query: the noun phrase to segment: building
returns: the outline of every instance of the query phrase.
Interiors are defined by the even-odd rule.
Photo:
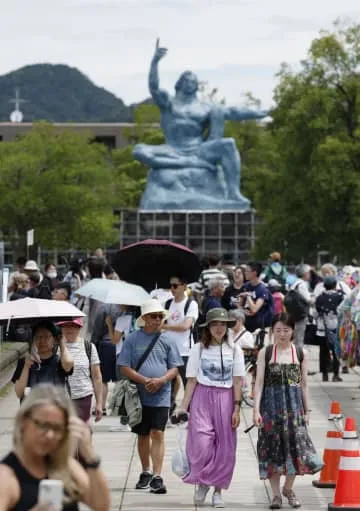
[[[71,129],[81,133],[89,133],[91,137],[94,141],[103,143],[111,149],[119,148],[127,146],[129,144],[128,139],[135,125],[131,123],[77,123],[50,123],[59,131]],[[7,122],[5,123],[0,123],[0,141],[13,141],[20,135],[27,133],[32,129],[33,124],[24,122],[24,123]]]

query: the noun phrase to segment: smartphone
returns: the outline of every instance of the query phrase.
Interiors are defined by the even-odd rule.
[[[170,420],[173,425],[176,425],[182,423],[188,422],[188,414],[184,412],[178,415],[175,415],[175,414],[170,417]]]
[[[40,482],[39,488],[38,499],[38,504],[49,504],[56,511],[61,511],[63,507],[63,497],[64,491],[63,482],[59,480],[45,479]]]
[[[35,362],[39,367],[40,369],[41,364],[41,360],[39,355],[38,350],[35,344],[33,344],[31,350],[30,354],[33,359]]]

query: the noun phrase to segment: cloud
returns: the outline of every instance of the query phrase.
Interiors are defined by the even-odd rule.
[[[305,57],[312,40],[323,29],[330,29],[335,18],[348,16],[360,20],[360,6],[358,0],[343,0],[339,3],[322,0],[302,0],[300,4],[283,0],[172,0],[65,0],[61,2],[12,0],[2,4],[2,40],[4,48],[11,48],[11,52],[3,52],[0,62],[0,75],[28,64],[40,62],[63,63],[77,68],[91,78],[96,84],[107,88],[124,99],[127,103],[140,101],[147,96],[147,75],[157,36],[161,38],[161,44],[169,48],[169,55],[160,63],[160,74],[163,86],[172,91],[174,82],[182,70],[189,68],[198,73],[200,78],[219,88],[231,103],[240,101],[242,91],[251,90],[267,104],[271,102],[272,90],[276,81],[274,76],[283,61],[294,65]]]
[[[313,31],[318,31],[321,24],[319,20],[313,17],[303,17],[279,15],[273,15],[268,18],[268,23],[280,29],[288,31],[304,32]]]

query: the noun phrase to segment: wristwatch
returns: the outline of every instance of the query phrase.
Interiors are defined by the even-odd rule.
[[[100,466],[101,462],[101,458],[99,456],[89,461],[82,460],[82,464],[85,469],[98,469]]]
[[[237,405],[241,406],[242,401],[240,400],[235,400],[234,403],[234,405]]]

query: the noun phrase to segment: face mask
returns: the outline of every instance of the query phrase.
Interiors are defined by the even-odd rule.
[[[57,276],[57,272],[56,270],[52,270],[52,271],[47,272],[47,277],[51,279],[55,279]]]

